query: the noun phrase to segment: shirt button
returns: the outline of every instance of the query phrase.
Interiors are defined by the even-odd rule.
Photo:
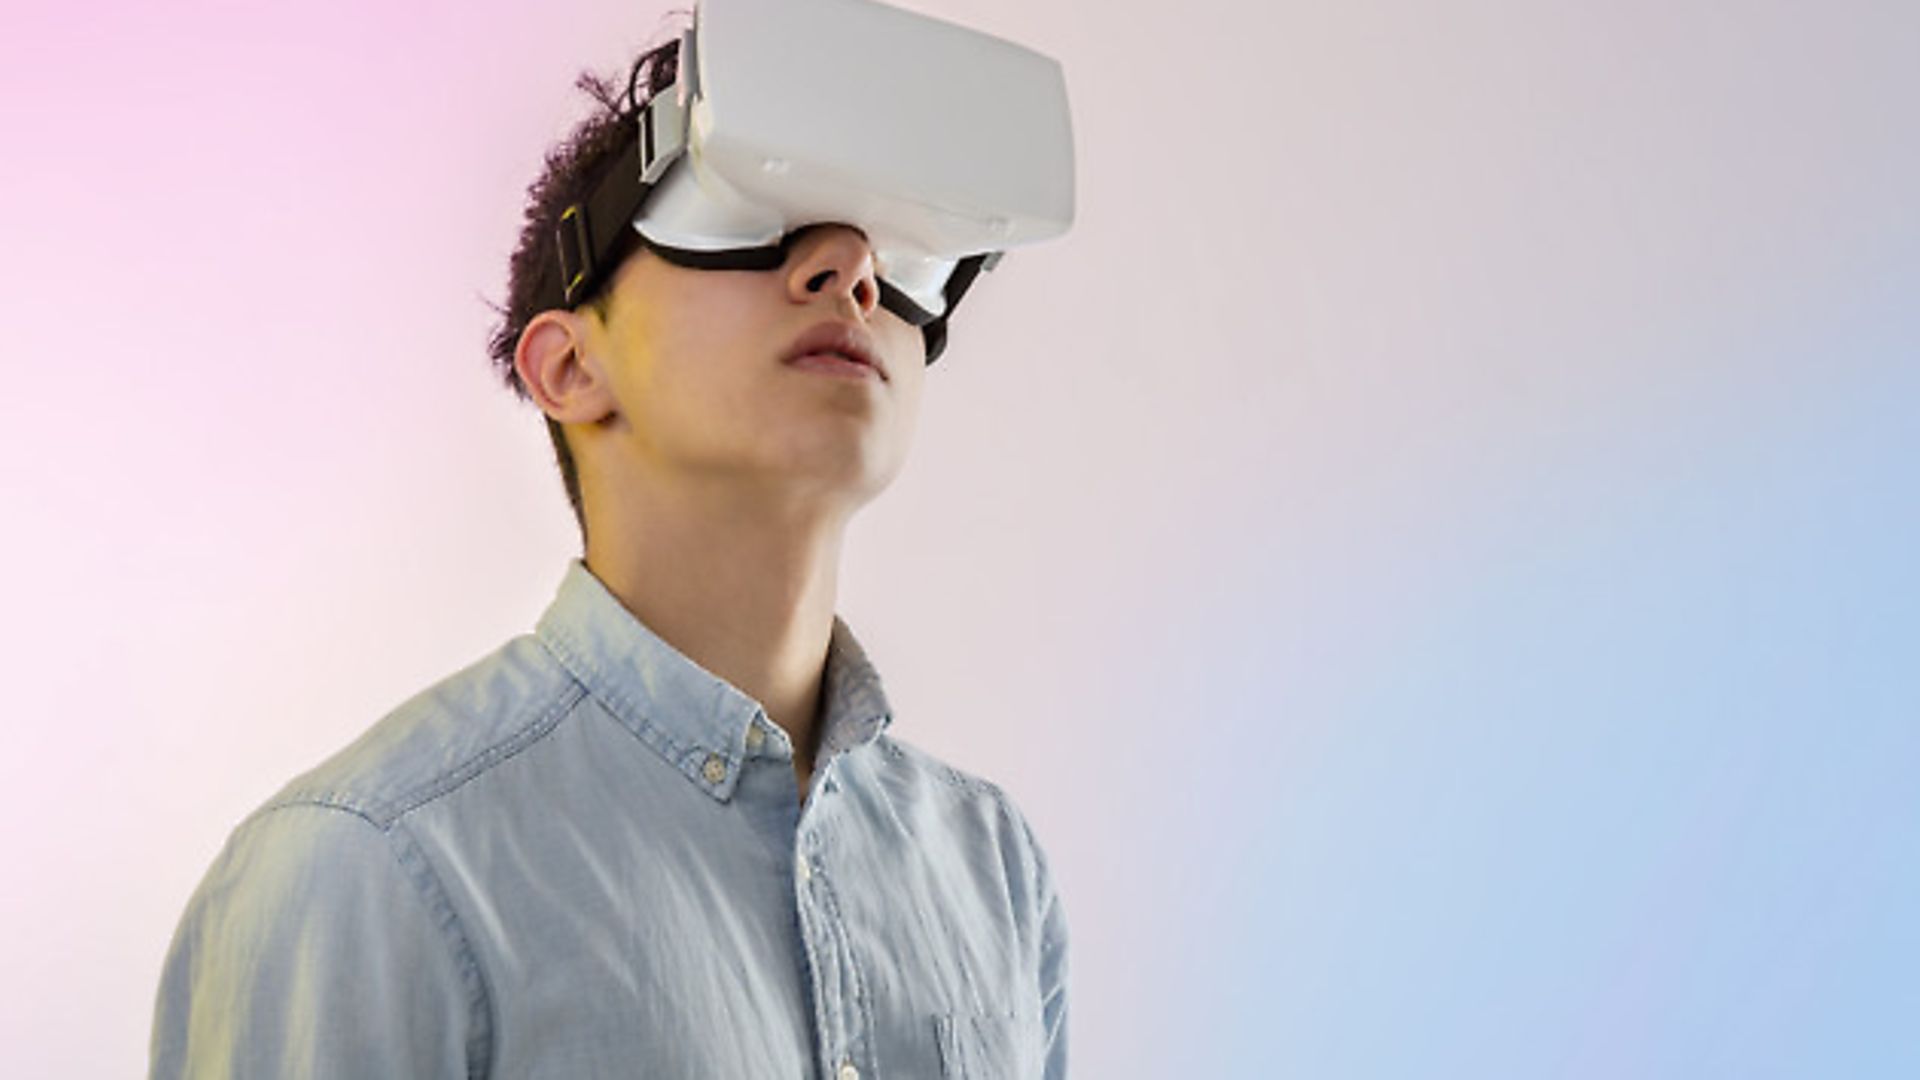
[[[797,872],[802,881],[809,881],[812,873],[809,862],[804,854],[801,854],[796,857],[796,862]]]
[[[703,765],[703,774],[708,781],[716,784],[724,780],[727,772],[727,766],[724,758],[718,754],[709,754]]]
[[[746,737],[746,744],[749,749],[757,750],[762,746],[765,736],[764,730],[756,723],[749,727]]]
[[[859,1076],[859,1071],[850,1060],[843,1062],[838,1071],[838,1080],[858,1080]]]

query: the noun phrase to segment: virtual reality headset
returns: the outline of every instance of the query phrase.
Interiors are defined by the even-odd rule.
[[[1059,62],[1014,43],[870,0],[698,0],[693,26],[679,41],[676,83],[641,106],[629,86],[636,142],[557,223],[558,256],[541,299],[542,308],[570,308],[592,294],[636,241],[674,264],[700,269],[771,270],[783,265],[789,240],[807,226],[832,223],[859,228],[872,249],[882,306],[923,331],[929,365],[944,351],[947,319],[979,273],[992,268],[1008,249],[1058,237],[1071,227],[1074,209],[1074,155],[1066,90]]]

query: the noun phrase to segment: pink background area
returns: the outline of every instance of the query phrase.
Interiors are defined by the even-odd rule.
[[[1068,240],[1013,255],[971,295],[929,383],[913,461],[851,533],[840,600],[900,706],[895,733],[1007,787],[1053,853],[1072,922],[1076,1076],[1908,1076],[1920,1071],[1920,869],[1920,587],[1919,408],[1920,7],[1887,3],[1184,3],[945,0],[910,5],[1060,56],[1075,105],[1080,220]],[[527,182],[584,101],[569,85],[582,66],[610,72],[673,24],[634,4],[9,5],[0,25],[0,291],[10,375],[0,396],[0,640],[12,725],[0,768],[0,915],[12,932],[0,985],[0,1043],[14,1076],[138,1075],[161,957],[187,895],[241,816],[408,696],[531,626],[578,546],[538,415],[495,384],[483,352]]]

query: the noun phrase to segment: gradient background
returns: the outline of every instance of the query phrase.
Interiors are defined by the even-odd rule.
[[[1920,5],[1903,2],[1191,3],[923,0],[910,6],[1025,42],[1064,60],[1076,113],[1081,217],[1069,240],[1017,254],[971,295],[929,386],[913,461],[850,535],[840,610],[867,642],[901,710],[894,733],[1002,783],[1029,814],[1057,866],[1073,932],[1072,1055],[1078,1077],[1914,1077],[1920,1065],[1920,67]],[[543,151],[586,106],[570,82],[659,39],[665,6],[606,3],[7,4],[0,39],[5,392],[0,392],[0,628],[8,718],[0,1036],[9,1075],[108,1078],[141,1072],[160,960],[185,900],[230,830],[253,806],[412,694],[532,626],[578,545],[538,415],[495,384],[483,352],[522,200]]]

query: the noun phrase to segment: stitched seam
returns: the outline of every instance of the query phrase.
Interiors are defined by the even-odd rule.
[[[584,690],[574,683],[561,688],[559,696],[546,712],[518,731],[482,751],[458,767],[393,800],[390,811],[396,820],[425,804],[452,792],[498,764],[513,757],[544,737],[566,716],[584,695]]]
[[[350,812],[383,830],[426,803],[450,793],[501,762],[514,756],[550,732],[584,694],[584,690],[571,681],[560,692],[561,696],[547,712],[456,766],[432,777],[394,798],[369,805],[346,794],[331,791],[301,792],[268,801],[257,813],[299,805],[324,806]]]
[[[491,1069],[494,1025],[488,981],[439,877],[414,837],[397,825],[385,833],[399,848],[399,861],[416,887],[429,894],[429,908],[442,932],[450,937],[468,994],[469,1018],[472,1026],[467,1045],[469,1078],[485,1077]]]
[[[963,791],[999,795],[999,788],[990,781],[967,775],[921,751],[914,755],[924,761],[923,767],[937,779]],[[881,735],[872,740],[897,761],[910,764],[908,750],[891,736]]]
[[[485,981],[469,941],[437,877],[410,835],[390,824],[382,824],[356,806],[323,799],[285,801],[260,808],[245,820],[252,821],[276,810],[316,807],[343,812],[362,820],[394,845],[397,833],[405,844],[393,853],[397,865],[418,894],[430,918],[443,935],[443,943],[449,946],[468,993],[469,1021],[474,1027],[467,1040],[469,1077],[484,1077],[490,1067],[492,1024],[490,1000]]]
[[[669,730],[655,723],[640,706],[616,681],[612,679],[582,650],[577,649],[564,632],[557,628],[550,628],[551,641],[546,635],[540,638],[541,643],[556,660],[571,671],[584,696],[587,692],[583,675],[591,677],[598,693],[619,709],[622,715],[631,717],[640,724],[643,743],[651,738],[665,745],[654,747],[677,768],[691,776],[689,759],[697,747],[682,744]],[[729,775],[738,775],[742,759],[728,746],[723,749],[723,755],[729,761]]]
[[[876,1076],[886,1075],[878,1056],[878,1049],[872,1034],[875,1030],[870,997],[862,971],[855,955],[852,939],[847,935],[847,924],[841,909],[831,875],[819,875],[822,879],[825,903],[835,924],[836,934],[843,944],[847,967],[851,975],[855,1004],[862,1026],[861,1041],[865,1043],[870,1072]]]
[[[388,829],[388,823],[377,819],[358,804],[343,801],[333,796],[317,795],[286,798],[268,802],[249,814],[241,823],[241,827],[276,810],[309,807],[318,807],[341,811],[361,819],[371,827],[383,833]]]

